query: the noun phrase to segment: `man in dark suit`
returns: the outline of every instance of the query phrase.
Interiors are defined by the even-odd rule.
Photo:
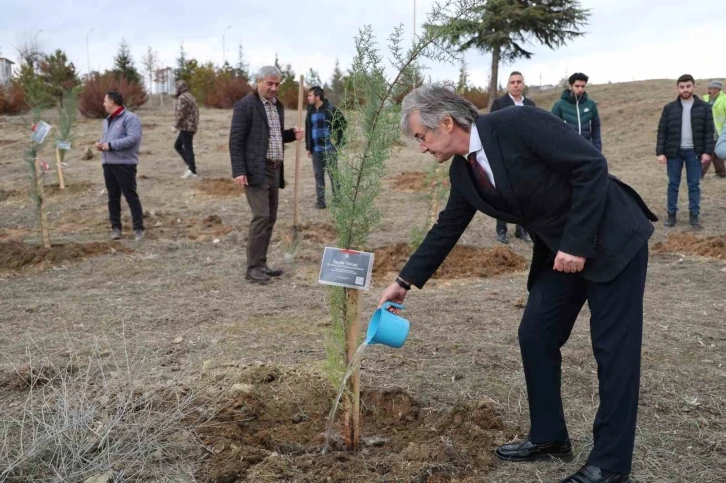
[[[629,483],[638,405],[644,293],[648,255],[648,241],[656,218],[633,189],[608,174],[607,161],[593,145],[550,113],[539,109],[507,109],[481,116],[474,105],[443,86],[425,85],[408,94],[402,104],[402,130],[419,141],[422,152],[429,152],[441,163],[454,156],[450,170],[451,190],[448,203],[416,252],[412,255],[395,282],[384,291],[380,301],[402,302],[412,284],[421,289],[453,248],[477,211],[527,228],[535,243],[528,283],[529,297],[518,333],[530,407],[530,434],[526,440],[498,447],[496,456],[509,461],[529,461],[554,457],[569,459],[573,454],[565,422],[561,397],[561,348],[566,342],[585,300],[590,308],[593,351],[598,365],[600,407],[593,426],[594,444],[586,465],[562,483]]]
[[[283,159],[284,155],[283,144],[304,138],[304,129],[284,129],[284,108],[276,98],[282,75],[276,66],[264,66],[258,73],[256,90],[240,100],[235,105],[230,132],[229,147],[234,183],[245,188],[246,197],[251,208],[253,217],[250,226],[247,248],[247,264],[246,279],[253,283],[266,284],[274,277],[283,274],[282,270],[270,268],[267,264],[267,252],[277,215],[280,187],[284,187]]]
[[[494,100],[489,112],[494,112],[512,106],[525,106],[536,107],[535,103],[523,95],[524,85],[523,75],[517,71],[513,71],[509,77],[507,87],[508,93],[505,95]],[[496,229],[497,240],[501,243],[508,244],[507,231],[507,223],[502,220],[497,220]],[[516,224],[515,237],[521,239],[526,242],[531,242],[531,241],[524,227]]]

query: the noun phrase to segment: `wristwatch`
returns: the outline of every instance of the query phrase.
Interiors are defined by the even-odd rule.
[[[398,285],[407,291],[408,291],[411,289],[411,285],[404,281],[401,277],[397,277],[396,280],[395,280]]]

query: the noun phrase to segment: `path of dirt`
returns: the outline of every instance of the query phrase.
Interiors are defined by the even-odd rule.
[[[0,243],[0,270],[17,270],[32,267],[44,268],[71,261],[109,254],[120,253],[128,253],[133,251],[118,243],[112,242],[72,243],[53,245],[49,248],[31,246],[17,241]]]
[[[205,194],[215,196],[223,196],[238,197],[243,195],[244,191],[243,187],[237,186],[230,178],[203,178],[198,185],[198,190]]]
[[[527,260],[507,247],[497,247],[489,249],[483,249],[466,246],[457,245],[452,251],[441,266],[433,276],[433,278],[455,278],[486,277],[525,270]],[[374,268],[374,274],[384,274],[388,272],[400,272],[412,252],[410,248],[405,242],[394,245],[380,248],[375,250]]]
[[[726,236],[718,236],[700,237],[690,233],[674,233],[669,236],[665,242],[659,242],[654,245],[653,250],[654,253],[676,253],[691,254],[700,256],[726,260]]]
[[[425,172],[413,171],[401,173],[392,179],[391,186],[394,190],[406,193],[412,193],[425,191],[431,188],[430,187],[427,182],[428,175]]]

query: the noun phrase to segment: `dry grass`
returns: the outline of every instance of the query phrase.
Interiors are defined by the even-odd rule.
[[[149,377],[151,366],[164,359],[153,353],[132,353],[133,349],[124,344],[124,351],[120,353],[97,347],[85,358],[71,350],[61,358],[51,356],[38,346],[27,349],[27,363],[12,368],[5,376],[5,385],[17,391],[25,392],[24,400],[7,408],[0,423],[3,436],[0,446],[0,481],[17,482],[51,482],[84,481],[107,474],[113,481],[149,481],[182,482],[195,481],[196,461],[202,447],[193,431],[203,420],[199,396],[189,387],[177,384],[160,385]]]
[[[183,221],[216,215],[239,232],[215,244],[210,240],[197,241],[158,229],[158,236],[139,246],[124,240],[135,252],[75,261],[34,273],[0,273],[0,354],[0,372],[26,361],[27,352],[41,360],[37,347],[52,355],[65,350],[65,330],[78,347],[93,346],[100,333],[120,334],[124,326],[136,352],[150,363],[154,377],[195,390],[212,383],[222,391],[234,380],[238,365],[260,361],[315,370],[324,364],[323,342],[329,324],[325,288],[316,284],[322,247],[331,241],[324,228],[330,224],[327,212],[316,210],[311,162],[302,160],[300,222],[320,232],[307,235],[285,275],[266,288],[244,284],[244,236],[251,215],[244,198],[201,194],[198,181],[179,179],[184,167],[173,147],[170,110],[140,110],[143,122],[160,126],[144,132],[141,160],[139,186],[143,207]],[[642,388],[633,475],[641,483],[714,482],[726,472],[726,340],[723,262],[682,253],[651,256],[645,306]],[[446,410],[462,400],[473,402],[490,396],[505,428],[484,451],[528,432],[527,400],[517,341],[517,327],[526,293],[524,272],[479,279],[429,281],[423,292],[412,290],[407,299],[406,317],[413,323],[408,342],[400,351],[371,347],[363,362],[363,385],[370,388],[401,387],[421,403],[422,412]],[[602,111],[604,149],[612,172],[636,188],[656,213],[664,213],[666,177],[654,154],[656,124],[663,105],[675,97],[673,80],[593,86],[587,89]],[[590,345],[587,313],[583,313],[563,353],[565,410],[578,459],[573,464],[496,465],[486,474],[472,480],[496,483],[558,481],[586,461],[597,402],[597,377]],[[80,161],[81,145],[68,156],[67,184],[88,183],[81,193],[48,197],[53,242],[105,241],[108,235],[100,160]],[[30,242],[37,238],[25,167],[13,143],[26,138],[26,130],[13,119],[0,118],[0,166],[3,170],[0,207],[0,240]],[[403,193],[384,188],[379,203],[384,217],[368,242],[372,249],[408,241],[410,227],[428,219],[426,193]],[[201,178],[225,179],[230,177],[229,155],[219,150],[226,144],[231,111],[201,109],[202,129],[195,139]],[[709,176],[702,185],[702,230],[698,237],[722,237],[726,232],[726,184]],[[281,207],[269,258],[272,265],[281,265],[284,251],[281,241],[292,222],[292,186],[281,192]],[[425,171],[432,162],[407,141],[385,170],[387,179],[406,171]],[[478,214],[459,243],[483,249],[495,247],[494,221]],[[28,393],[0,386],[2,416],[15,405],[25,405]],[[376,277],[372,291],[364,296],[363,319],[373,312],[381,289],[389,280]],[[101,123],[86,121],[79,125],[79,139],[96,140]],[[667,231],[658,223],[652,243],[665,241],[668,233],[689,231],[684,224]],[[538,105],[549,109],[559,92],[533,96]],[[517,254],[530,258],[530,247],[516,240],[510,246]],[[63,377],[79,378],[86,374],[84,357],[79,358],[79,370]],[[109,343],[115,354],[124,354],[118,337]],[[58,386],[48,384],[33,388],[35,396]],[[286,149],[286,167],[293,167],[294,149]],[[287,112],[288,124],[294,123],[295,112]],[[436,475],[445,482],[445,470]],[[183,336],[181,346],[172,342]]]

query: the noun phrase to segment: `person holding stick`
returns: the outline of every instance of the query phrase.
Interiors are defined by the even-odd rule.
[[[245,278],[250,282],[264,285],[270,283],[270,277],[282,276],[283,270],[270,268],[267,263],[267,253],[277,216],[280,188],[284,187],[283,144],[303,139],[305,131],[301,128],[284,129],[284,108],[276,97],[282,78],[280,70],[274,66],[264,66],[258,71],[256,90],[235,103],[230,132],[229,147],[234,183],[244,187],[246,197],[252,211],[253,218],[250,224],[247,248],[247,268]]]

